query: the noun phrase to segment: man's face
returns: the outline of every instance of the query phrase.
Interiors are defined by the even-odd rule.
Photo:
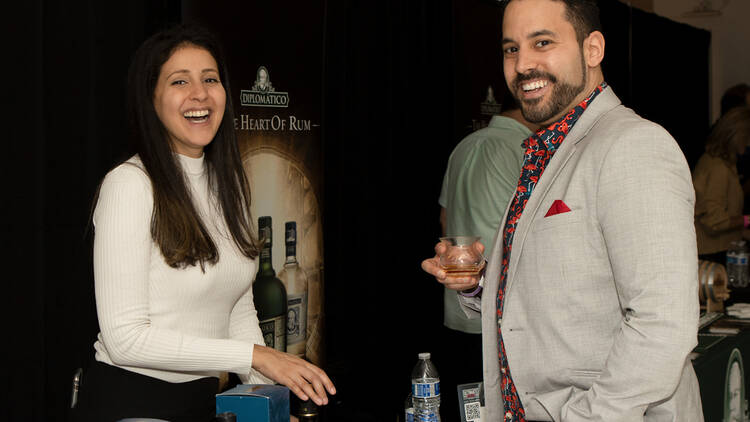
[[[557,120],[585,98],[588,79],[582,48],[577,39],[573,26],[565,17],[566,8],[563,2],[550,0],[512,0],[506,8],[503,23],[503,38],[502,45],[504,61],[504,74],[511,93],[518,100],[525,118],[530,122],[545,125]]]

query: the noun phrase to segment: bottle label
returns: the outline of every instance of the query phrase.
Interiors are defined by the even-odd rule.
[[[417,412],[417,414],[415,420],[419,422],[438,422],[438,416],[433,412]]]
[[[413,407],[412,407],[405,409],[405,422],[414,422],[414,411]]]
[[[413,397],[424,398],[431,398],[440,396],[440,382],[426,383],[420,383],[412,382],[412,393]]]
[[[286,333],[284,321],[284,315],[261,321],[259,323],[264,340],[266,346],[284,352],[286,351]]]
[[[738,257],[735,255],[733,255],[727,254],[727,263],[728,265],[733,264],[737,264],[738,262]]]
[[[286,246],[286,257],[295,257],[296,255],[296,245],[293,243],[287,243]]]
[[[287,345],[292,345],[305,341],[306,335],[307,309],[307,292],[299,294],[287,294],[287,316],[286,327]]]

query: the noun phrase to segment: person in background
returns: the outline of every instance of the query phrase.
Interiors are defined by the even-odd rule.
[[[727,89],[722,96],[720,102],[720,118],[732,109],[741,106],[750,106],[750,85],[744,83],[740,83]],[[750,173],[750,150],[746,149],[739,153],[736,162],[736,166],[740,183],[744,194],[743,213],[750,214]]]
[[[515,189],[521,170],[524,150],[521,144],[536,127],[524,119],[517,105],[508,93],[507,108],[499,115],[493,116],[487,127],[469,134],[455,147],[449,159],[439,199],[441,228],[444,236],[469,235],[480,236],[483,243],[488,244],[492,241],[499,226],[507,203]],[[452,422],[460,419],[456,393],[457,385],[482,380],[481,349],[481,319],[469,319],[460,307],[456,291],[444,288],[444,328],[441,336],[443,347],[434,354],[440,361],[441,384],[444,393],[440,408],[444,422]]]
[[[697,343],[699,311],[697,284],[698,263],[693,215],[695,203],[690,170],[677,142],[663,128],[623,106],[604,78],[601,65],[606,47],[595,0],[510,0],[505,5],[502,27],[503,75],[527,120],[543,127],[524,142],[525,153],[521,176],[504,217],[482,277],[448,277],[440,267],[438,256],[445,251],[445,244],[436,244],[436,256],[423,261],[421,267],[445,286],[461,292],[461,303],[469,316],[482,317],[485,421],[623,422],[654,421],[703,421],[699,386],[689,355]]]
[[[741,83],[727,89],[722,96],[720,102],[720,108],[721,116],[725,115],[731,109],[738,106],[750,106],[750,85],[745,83]]]
[[[246,383],[281,383],[303,400],[310,398],[320,405],[327,403],[327,393],[334,394],[336,390],[325,372],[300,358],[265,347],[253,303],[251,284],[254,277],[259,246],[252,226],[249,185],[244,173],[233,128],[233,114],[224,59],[214,36],[199,27],[180,25],[155,34],[139,47],[131,64],[128,79],[128,109],[134,144],[134,155],[110,171],[101,182],[93,214],[95,295],[100,332],[94,346],[96,359],[84,373],[77,413],[77,420],[107,422],[129,417],[205,422],[214,416],[219,373],[234,372]]]
[[[750,216],[743,214],[744,195],[736,167],[738,156],[743,153],[750,142],[750,106],[738,106],[731,109],[721,117],[712,130],[706,142],[705,153],[699,158],[692,175],[696,195],[695,212],[695,224],[699,259],[726,264],[726,254],[731,242],[743,238],[742,230],[750,225]]]

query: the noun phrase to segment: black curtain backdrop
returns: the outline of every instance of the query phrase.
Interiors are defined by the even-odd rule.
[[[91,238],[86,233],[94,192],[103,175],[124,153],[127,142],[124,107],[126,74],[131,55],[145,37],[166,22],[178,22],[180,17],[180,1],[150,0],[120,3],[115,11],[108,3],[92,1],[68,2],[36,0],[18,3],[13,13],[4,13],[7,45],[11,48],[10,60],[4,60],[4,78],[12,93],[7,121],[11,134],[2,169],[6,195],[3,201],[4,284],[11,287],[3,320],[10,329],[5,345],[4,405],[0,418],[9,421],[65,421],[70,400],[73,371],[93,358],[93,344],[98,328],[95,311],[91,257]]]
[[[403,411],[403,404],[410,387],[410,373],[420,351],[434,351],[440,342],[436,336],[442,323],[442,287],[420,270],[421,260],[431,255],[440,232],[438,199],[443,169],[454,143],[452,2],[447,0],[386,0],[375,2],[328,1],[324,93],[324,116],[325,204],[324,221],[326,296],[329,372],[337,378],[343,401],[358,410],[356,420],[390,420]]]
[[[633,8],[632,71],[633,84],[639,88],[633,90],[632,107],[645,118],[658,122],[668,130],[681,146],[692,169],[703,151],[710,124],[709,109],[709,51],[711,35],[709,31],[699,29]],[[664,40],[654,34],[650,28],[659,28],[659,32],[671,35]]]
[[[710,102],[709,63],[711,32],[684,24],[628,6],[617,0],[600,0],[601,18],[606,42],[605,57],[602,65],[605,78],[625,105],[635,110],[638,114],[663,126],[677,141],[686,157],[691,169],[704,150],[704,145],[710,124],[709,106]]]
[[[330,0],[326,1],[323,72],[324,224],[328,370],[341,392],[337,406],[360,420],[391,420],[400,413],[409,387],[409,377],[417,353],[441,348],[442,288],[420,270],[420,261],[431,254],[439,232],[437,199],[448,154],[465,133],[490,82],[501,102],[500,53],[496,3],[488,0],[385,0],[377,2]],[[4,284],[10,287],[4,320],[10,329],[3,356],[7,366],[3,394],[8,403],[0,415],[9,421],[65,421],[72,372],[92,358],[94,337],[98,329],[95,314],[89,237],[86,232],[94,191],[104,174],[123,154],[127,140],[124,115],[125,77],[131,54],[147,35],[169,22],[181,20],[180,0],[121,2],[116,11],[92,1],[70,2],[36,0],[18,3],[19,10],[4,15],[11,61],[3,69],[11,94],[6,117],[10,131],[2,173],[6,195],[1,205],[5,259]],[[676,137],[691,164],[699,156],[708,125],[708,33],[624,6],[616,0],[600,0],[606,41],[605,76],[625,104],[665,127]]]

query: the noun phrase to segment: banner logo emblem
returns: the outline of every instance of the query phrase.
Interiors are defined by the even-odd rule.
[[[271,107],[277,107],[286,108],[289,104],[289,96],[287,92],[276,92],[271,82],[269,70],[264,66],[260,66],[257,71],[254,83],[250,90],[241,90],[241,106]]]

